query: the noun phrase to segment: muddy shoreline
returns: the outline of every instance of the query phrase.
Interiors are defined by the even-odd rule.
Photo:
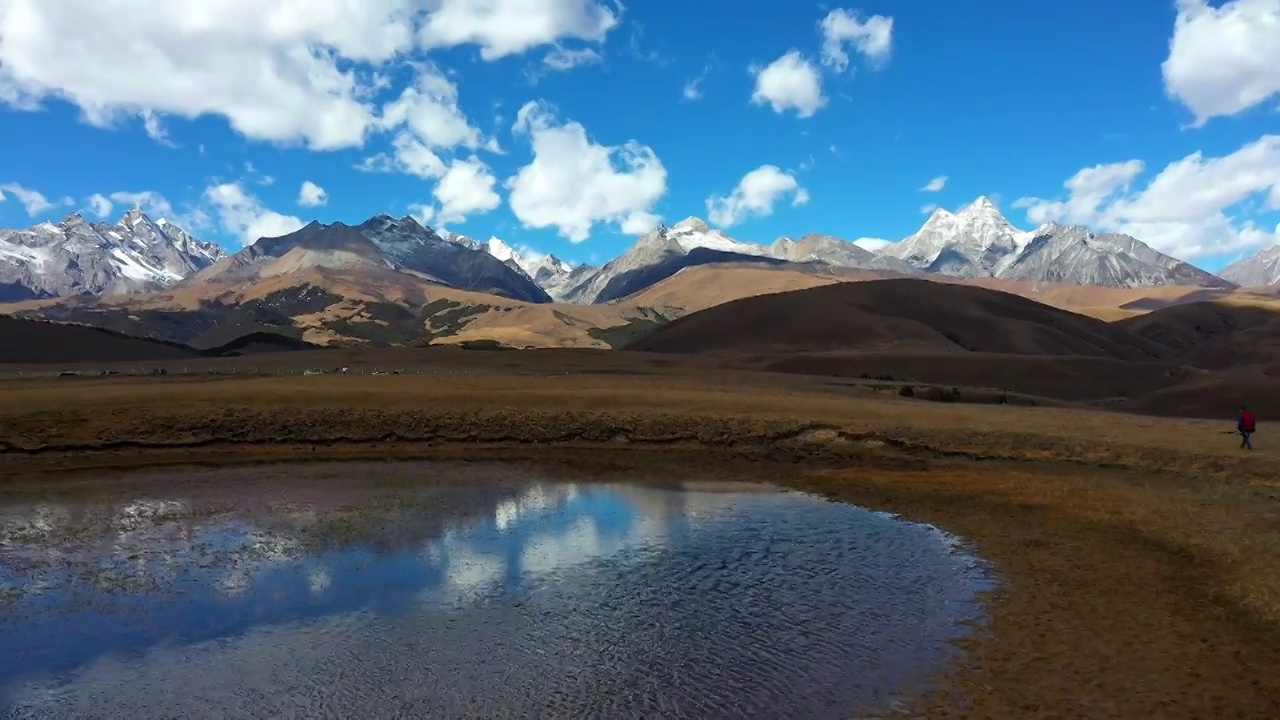
[[[43,405],[10,407],[0,421],[0,495],[54,492],[140,466],[261,462],[415,459],[520,463],[567,480],[772,482],[933,524],[970,542],[1005,583],[987,597],[988,631],[961,641],[965,652],[934,693],[915,702],[907,717],[1280,717],[1280,525],[1280,475],[1269,455],[1245,456],[1208,444],[1218,440],[1177,421],[1137,420],[1120,437],[1109,435],[1110,419],[1010,409],[947,408],[905,420],[896,404],[761,391],[756,398],[612,381],[606,411],[601,393],[580,387],[533,391],[513,380],[499,387],[417,389],[405,400],[335,391],[249,400],[255,384],[221,384],[214,406],[136,396],[123,406],[95,407],[94,397],[43,399]]]

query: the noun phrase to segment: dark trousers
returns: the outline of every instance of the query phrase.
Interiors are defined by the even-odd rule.
[[[1251,450],[1252,448],[1250,437],[1253,431],[1239,430],[1240,434],[1242,438],[1241,448]]]

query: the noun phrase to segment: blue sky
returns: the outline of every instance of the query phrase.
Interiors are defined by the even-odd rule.
[[[1049,218],[1126,232],[1209,269],[1280,239],[1280,0],[1145,0],[1048,3],[1002,0],[949,3],[865,2],[837,5],[775,0],[629,3],[624,7],[590,0],[531,0],[522,19],[501,11],[516,0],[373,0],[353,11],[335,1],[227,0],[238,12],[204,13],[198,0],[174,0],[158,8],[147,0],[0,0],[0,20],[9,31],[0,41],[0,226],[19,227],[111,202],[110,220],[136,202],[228,247],[314,219],[355,223],[380,212],[416,215],[480,239],[492,235],[573,261],[604,261],[624,249],[657,216],[670,223],[689,215],[709,216],[735,238],[758,242],[814,230],[846,238],[901,238],[917,230],[932,205],[954,209],[985,193],[1016,223],[1028,228]],[[323,187],[326,204],[305,208],[298,197],[304,181]],[[830,28],[852,30],[824,44],[824,17]],[[922,190],[933,178],[947,178],[937,192]]]

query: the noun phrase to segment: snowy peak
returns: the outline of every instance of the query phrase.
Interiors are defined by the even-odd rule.
[[[703,220],[695,216],[689,216],[674,224],[671,229],[678,231],[701,233],[706,233],[711,231],[711,227]]]
[[[955,214],[939,207],[915,234],[883,250],[884,254],[904,260],[918,268],[932,272],[962,277],[976,277],[993,275],[1000,263],[1020,251],[1029,241],[1030,235],[1013,226],[988,197],[981,196]]]
[[[44,222],[30,228],[15,230],[0,230],[0,286],[6,286],[4,300],[72,295],[140,292],[167,288],[224,257],[226,253],[216,244],[200,242],[171,222],[155,223],[138,208],[134,208],[114,225],[91,222],[78,213],[71,213],[59,222]]]
[[[713,229],[702,219],[691,216],[666,229],[659,228],[658,232],[663,232],[667,239],[674,241],[685,254],[700,248],[723,252],[754,256],[771,256],[770,251],[761,245],[743,242],[734,239],[717,229]]]
[[[1263,287],[1280,285],[1280,244],[1258,251],[1254,254],[1234,262],[1223,268],[1219,275],[1223,278],[1244,287]]]

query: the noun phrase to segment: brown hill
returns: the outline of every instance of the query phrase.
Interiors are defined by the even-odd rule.
[[[677,308],[657,312],[625,303],[590,306],[523,302],[484,293],[457,289],[411,273],[379,268],[342,269],[310,267],[287,273],[241,282],[203,282],[147,294],[73,298],[0,306],[0,312],[20,317],[70,322],[106,328],[127,335],[144,336],[201,348],[219,344],[246,333],[260,331],[296,338],[317,345],[405,346],[485,341],[520,348],[580,347],[608,349],[681,313]]]
[[[830,268],[792,264],[777,266],[730,264],[714,264],[687,268],[676,274],[626,298],[624,302],[634,305],[659,308],[678,308],[686,312],[693,312],[747,297],[799,290],[847,281],[881,279],[891,276],[888,272]]]
[[[1198,367],[1216,370],[1229,370],[1247,366],[1280,367],[1280,301],[1258,298],[1249,302],[1238,298],[1233,301],[1198,302],[1162,308],[1143,315],[1115,322],[1115,326],[1170,348],[1173,356],[1181,362]]]
[[[0,365],[25,365],[55,363],[72,363],[152,361],[191,359],[201,357],[198,352],[182,345],[129,336],[99,328],[70,324],[21,319],[0,316],[0,336],[5,339],[0,345]]]
[[[1103,321],[1044,305],[1013,294],[983,288],[913,279],[896,279],[842,283],[733,301],[680,318],[632,344],[629,349],[674,353],[719,353],[754,354],[786,352],[879,351],[926,353],[976,352],[983,353],[1098,357],[1135,361],[1159,359],[1167,351],[1159,344]]]

